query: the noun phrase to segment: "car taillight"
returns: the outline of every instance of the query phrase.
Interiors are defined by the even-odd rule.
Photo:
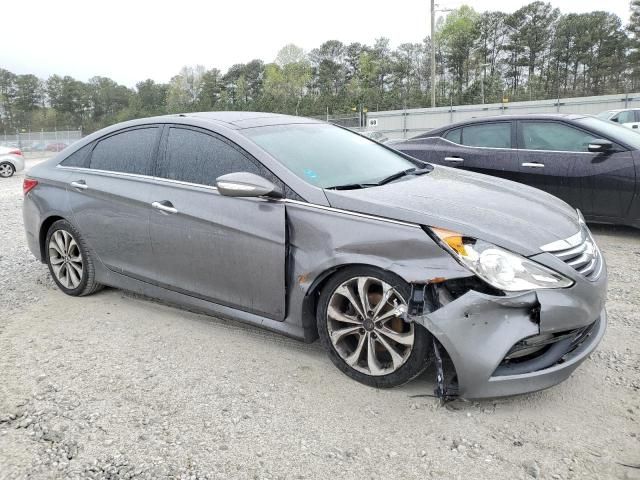
[[[23,181],[23,195],[25,195],[38,185],[38,181],[33,179],[27,178],[26,177]]]
[[[9,154],[17,155],[22,156],[24,155],[20,149],[14,149],[10,151],[9,150]]]

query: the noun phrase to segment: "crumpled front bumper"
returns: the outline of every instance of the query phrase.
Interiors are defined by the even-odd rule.
[[[603,338],[607,323],[607,316],[604,306],[606,295],[606,270],[596,282],[579,279],[573,287],[565,289],[532,291],[504,296],[492,296],[472,290],[432,312],[414,316],[409,319],[427,328],[445,348],[455,367],[457,379],[457,395],[467,398],[484,398],[520,394],[548,388],[565,380],[589,355]],[[542,350],[539,356],[519,365],[514,374],[505,365],[505,358],[514,345],[526,338],[544,334],[562,335],[573,331],[585,333],[572,342],[558,342],[558,348]]]

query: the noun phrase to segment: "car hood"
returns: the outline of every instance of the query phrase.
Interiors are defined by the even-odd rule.
[[[330,205],[336,208],[423,225],[444,228],[487,241],[527,256],[539,253],[542,245],[574,235],[580,229],[577,211],[561,200],[543,191],[521,184],[481,174],[435,165],[434,170],[428,174],[408,177],[399,181],[378,187],[354,190],[324,190]]]

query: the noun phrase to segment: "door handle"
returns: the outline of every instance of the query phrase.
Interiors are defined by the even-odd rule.
[[[156,202],[158,201],[150,203],[152,207],[166,213],[174,214],[179,212],[178,211],[171,203],[167,201],[163,202]]]
[[[524,162],[526,163],[522,163],[523,168],[524,167],[537,168],[544,168],[545,166],[544,164],[540,163],[528,162]]]
[[[78,189],[85,190],[88,188],[88,187],[84,180],[77,180],[79,181],[74,181],[70,183],[71,186]]]
[[[464,161],[464,159],[459,157],[446,157],[445,156],[444,161],[454,163],[463,163]]]

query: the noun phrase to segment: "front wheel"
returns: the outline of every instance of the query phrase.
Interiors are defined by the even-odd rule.
[[[15,167],[10,163],[8,162],[4,162],[0,163],[0,177],[4,178],[8,178],[14,175],[15,171]]]
[[[402,317],[405,311],[410,293],[410,286],[400,278],[388,272],[368,267],[350,267],[333,276],[322,290],[316,315],[320,338],[333,363],[348,376],[366,385],[384,388],[399,386],[415,378],[426,369],[430,362],[429,347],[429,333],[422,327],[404,321]]]

